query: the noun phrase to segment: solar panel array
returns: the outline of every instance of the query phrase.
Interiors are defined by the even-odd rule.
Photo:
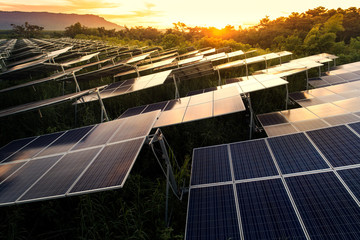
[[[325,128],[316,130],[282,136],[200,148],[194,149],[188,206],[186,229],[186,239],[341,239],[358,239],[360,235],[360,204],[359,199],[360,187],[360,122],[351,124]]]
[[[156,86],[163,84],[168,77],[171,72],[171,70],[165,71],[148,75],[141,77],[135,78],[113,83],[109,85],[99,92],[102,99],[113,97],[126,94],[137,91]],[[98,100],[98,96],[95,92],[79,99],[76,103],[81,103],[94,101]]]
[[[360,81],[353,82],[315,89],[288,94],[292,99],[302,106],[302,108],[298,108],[269,113],[256,115],[262,125],[268,136],[275,136],[292,133],[316,129],[325,127],[338,125],[355,122],[360,120],[359,111],[360,113]]]
[[[147,113],[149,111],[160,109],[161,113],[155,123],[154,128],[162,127],[171,125],[184,123],[218,116],[243,111],[246,109],[239,92],[238,88],[223,88],[219,87],[219,89],[205,93],[168,101],[141,106],[128,109],[118,118],[121,118]]]
[[[348,82],[360,80],[360,62],[355,62],[353,63],[345,64],[338,67],[337,66],[335,70],[332,70],[323,76],[317,78],[313,78],[309,80],[309,82],[312,86],[316,87],[320,87],[334,85],[343,83]]]
[[[30,138],[15,140],[0,149],[0,205],[5,205],[30,201],[69,196],[91,192],[108,190],[122,187],[127,178],[130,171],[160,111],[154,111],[137,116],[125,118],[91,126]]]

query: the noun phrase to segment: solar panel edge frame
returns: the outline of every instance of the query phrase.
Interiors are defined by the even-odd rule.
[[[305,236],[308,240],[310,240],[310,236],[308,232],[305,224],[300,213],[290,190],[281,171],[281,169],[277,161],[273,152],[267,139],[266,137],[264,140],[268,150],[274,163],[279,175],[283,186],[287,194],[287,196],[297,217],[297,219],[299,222]]]

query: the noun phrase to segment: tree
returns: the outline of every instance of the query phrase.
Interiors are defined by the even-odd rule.
[[[44,27],[39,26],[35,25],[32,25],[27,22],[26,21],[24,25],[20,25],[12,24],[11,25],[13,29],[13,33],[16,37],[31,38],[35,37],[39,37]]]

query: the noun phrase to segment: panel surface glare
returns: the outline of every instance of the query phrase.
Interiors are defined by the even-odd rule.
[[[254,141],[242,142],[230,144],[231,154],[234,171],[235,180],[263,177],[270,176],[278,175],[276,168],[269,151],[264,140],[256,140]]]
[[[244,234],[244,239],[252,239],[256,240],[261,239],[306,239],[303,231],[284,187],[280,179],[274,179],[270,180],[242,183],[236,185],[241,217]]]
[[[210,183],[232,181],[231,175],[229,159],[227,147],[225,144],[221,146],[216,146],[207,148],[195,149],[193,156],[192,170],[191,185],[206,184]]]
[[[334,174],[330,172],[331,173],[323,173],[285,178],[288,185],[311,239],[341,239],[345,240],[350,239],[360,239],[360,209],[356,203]]]
[[[293,173],[307,171],[330,168],[322,158],[315,148],[303,133],[298,133],[300,134],[295,134],[278,137],[271,138],[267,139],[277,162],[283,174]]]
[[[307,132],[307,133],[317,146],[320,150],[334,167],[338,167],[346,165],[359,164],[360,162],[360,138],[357,136],[349,129],[345,126],[337,126],[323,129],[315,130]]]
[[[225,239],[240,240],[239,225],[237,217],[233,187],[232,185],[225,185],[221,186],[191,189],[190,193],[187,219],[186,240],[210,240]]]

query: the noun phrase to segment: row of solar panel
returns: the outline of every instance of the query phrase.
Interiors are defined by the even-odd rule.
[[[195,149],[193,155],[193,161],[188,209],[186,233],[186,239],[343,239],[357,239],[360,235],[359,219],[360,215],[359,201],[360,197],[360,189],[358,183],[360,179],[360,123],[356,123],[349,126],[341,126],[290,135],[203,148]]]
[[[349,83],[347,83],[329,87],[316,89],[300,92],[290,94],[290,97],[304,107],[276,112],[256,115],[262,125],[268,136],[274,136],[310,130],[325,127],[355,122],[360,120],[360,105],[358,104],[360,99],[360,81]]]
[[[163,102],[146,105],[128,109],[118,118],[122,118],[145,113],[149,111],[161,110],[161,113],[154,125],[154,128],[161,127],[193,121],[237,112],[244,111],[245,107],[239,92],[238,88],[232,88],[220,88],[216,90],[201,94]]]
[[[356,63],[345,64],[338,67],[334,70],[331,71],[324,76],[319,77],[310,79],[309,82],[312,86],[316,87],[320,87],[334,85],[341,83],[354,81],[360,79],[360,62],[354,62]]]
[[[48,198],[62,197],[73,194],[80,194],[85,192],[98,191],[122,187],[146,138],[150,131],[159,112],[155,111],[135,117],[131,117],[77,129],[35,137],[17,140],[12,142],[0,149],[0,205],[12,204],[18,202]]]

